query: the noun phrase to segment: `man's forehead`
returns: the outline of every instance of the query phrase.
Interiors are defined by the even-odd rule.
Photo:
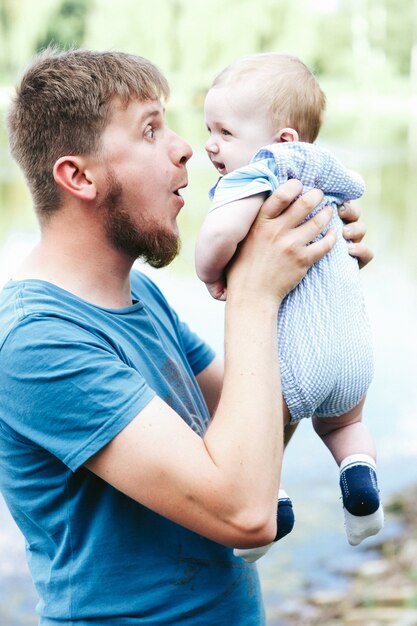
[[[112,105],[112,112],[111,116],[112,118],[118,115],[127,113],[141,119],[151,116],[163,116],[165,112],[165,108],[160,100],[146,100],[132,99],[127,102],[122,101],[120,98],[114,98]]]
[[[136,103],[138,110],[142,112],[144,116],[158,114],[163,116],[165,112],[165,108],[159,100],[147,100],[145,101],[132,101]]]

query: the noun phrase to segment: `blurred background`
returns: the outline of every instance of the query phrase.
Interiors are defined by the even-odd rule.
[[[367,241],[375,251],[375,261],[361,273],[374,333],[376,375],[368,397],[365,415],[378,443],[380,484],[384,499],[395,493],[406,493],[417,480],[417,394],[414,374],[417,370],[417,212],[415,199],[417,146],[417,0],[227,0],[4,0],[0,0],[0,112],[4,118],[15,80],[35,53],[53,41],[60,46],[121,50],[146,56],[159,65],[169,80],[173,92],[167,108],[168,123],[192,145],[195,154],[189,165],[190,183],[184,194],[187,203],[179,219],[184,248],[172,267],[151,273],[186,320],[221,353],[223,306],[211,300],[194,275],[193,254],[195,235],[208,207],[207,192],[217,178],[203,150],[206,134],[202,108],[205,93],[216,72],[240,56],[254,52],[277,50],[296,54],[315,71],[328,98],[326,120],[317,142],[332,149],[346,165],[361,172],[368,189],[359,204],[368,229]],[[297,521],[296,530],[261,561],[259,567],[270,624],[285,624],[282,609],[302,603],[303,595],[316,589],[339,590],[345,586],[343,570],[372,557],[372,540],[355,550],[348,546],[344,534],[336,466],[308,423],[302,424],[285,457],[284,483],[295,504]],[[4,123],[0,129],[0,286],[13,275],[13,269],[39,235],[22,175],[9,157]],[[37,598],[26,569],[23,540],[0,499],[0,623],[6,626],[34,625]],[[389,518],[383,536],[397,532]]]

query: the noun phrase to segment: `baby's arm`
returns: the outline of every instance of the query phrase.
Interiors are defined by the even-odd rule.
[[[226,283],[224,271],[235,252],[238,244],[244,239],[253,223],[266,196],[265,192],[254,195],[225,204],[215,209],[208,214],[202,226],[197,239],[195,260],[197,273],[199,277],[206,285],[211,295],[215,298],[221,300],[226,300]]]

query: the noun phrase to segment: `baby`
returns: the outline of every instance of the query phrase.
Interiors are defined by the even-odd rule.
[[[323,204],[332,204],[334,211],[331,226],[337,233],[337,242],[331,252],[311,268],[303,280],[284,300],[278,313],[278,334],[285,423],[295,424],[303,418],[312,418],[314,429],[328,447],[340,469],[340,481],[347,538],[353,546],[382,529],[384,521],[376,475],[376,453],[371,433],[361,420],[366,392],[374,373],[369,324],[365,313],[357,261],[350,256],[342,232],[343,225],[336,206],[363,195],[365,185],[358,175],[348,170],[330,153],[313,144],[321,127],[326,98],[311,71],[296,57],[275,53],[268,53],[245,57],[223,70],[215,79],[205,99],[205,118],[210,137],[206,145],[207,154],[221,177],[210,193],[213,203],[199,233],[196,249],[196,270],[213,297],[222,300],[226,299],[225,268],[249,230],[265,197],[290,178],[301,180],[305,190],[318,187],[324,194]],[[284,491],[280,490],[277,516],[278,530],[275,542],[292,530],[294,519],[291,502]],[[251,562],[263,555],[273,543],[256,549],[235,550],[235,554]]]

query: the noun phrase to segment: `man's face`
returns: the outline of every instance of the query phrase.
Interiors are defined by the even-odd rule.
[[[162,267],[172,261],[179,249],[179,235],[176,219],[184,203],[178,191],[188,184],[186,164],[192,153],[189,145],[166,126],[160,101],[134,102],[129,103],[127,108],[116,102],[111,120],[102,134],[101,151],[104,169],[104,191],[99,203],[104,215],[104,222],[108,239],[113,246],[135,259],[140,257],[157,267]]]
[[[248,85],[239,82],[234,86],[216,86],[210,89],[205,99],[205,118],[210,137],[205,146],[207,153],[215,168],[223,175],[248,164],[256,152],[262,147],[275,141],[274,132],[267,111],[259,103],[259,96],[254,85]]]

